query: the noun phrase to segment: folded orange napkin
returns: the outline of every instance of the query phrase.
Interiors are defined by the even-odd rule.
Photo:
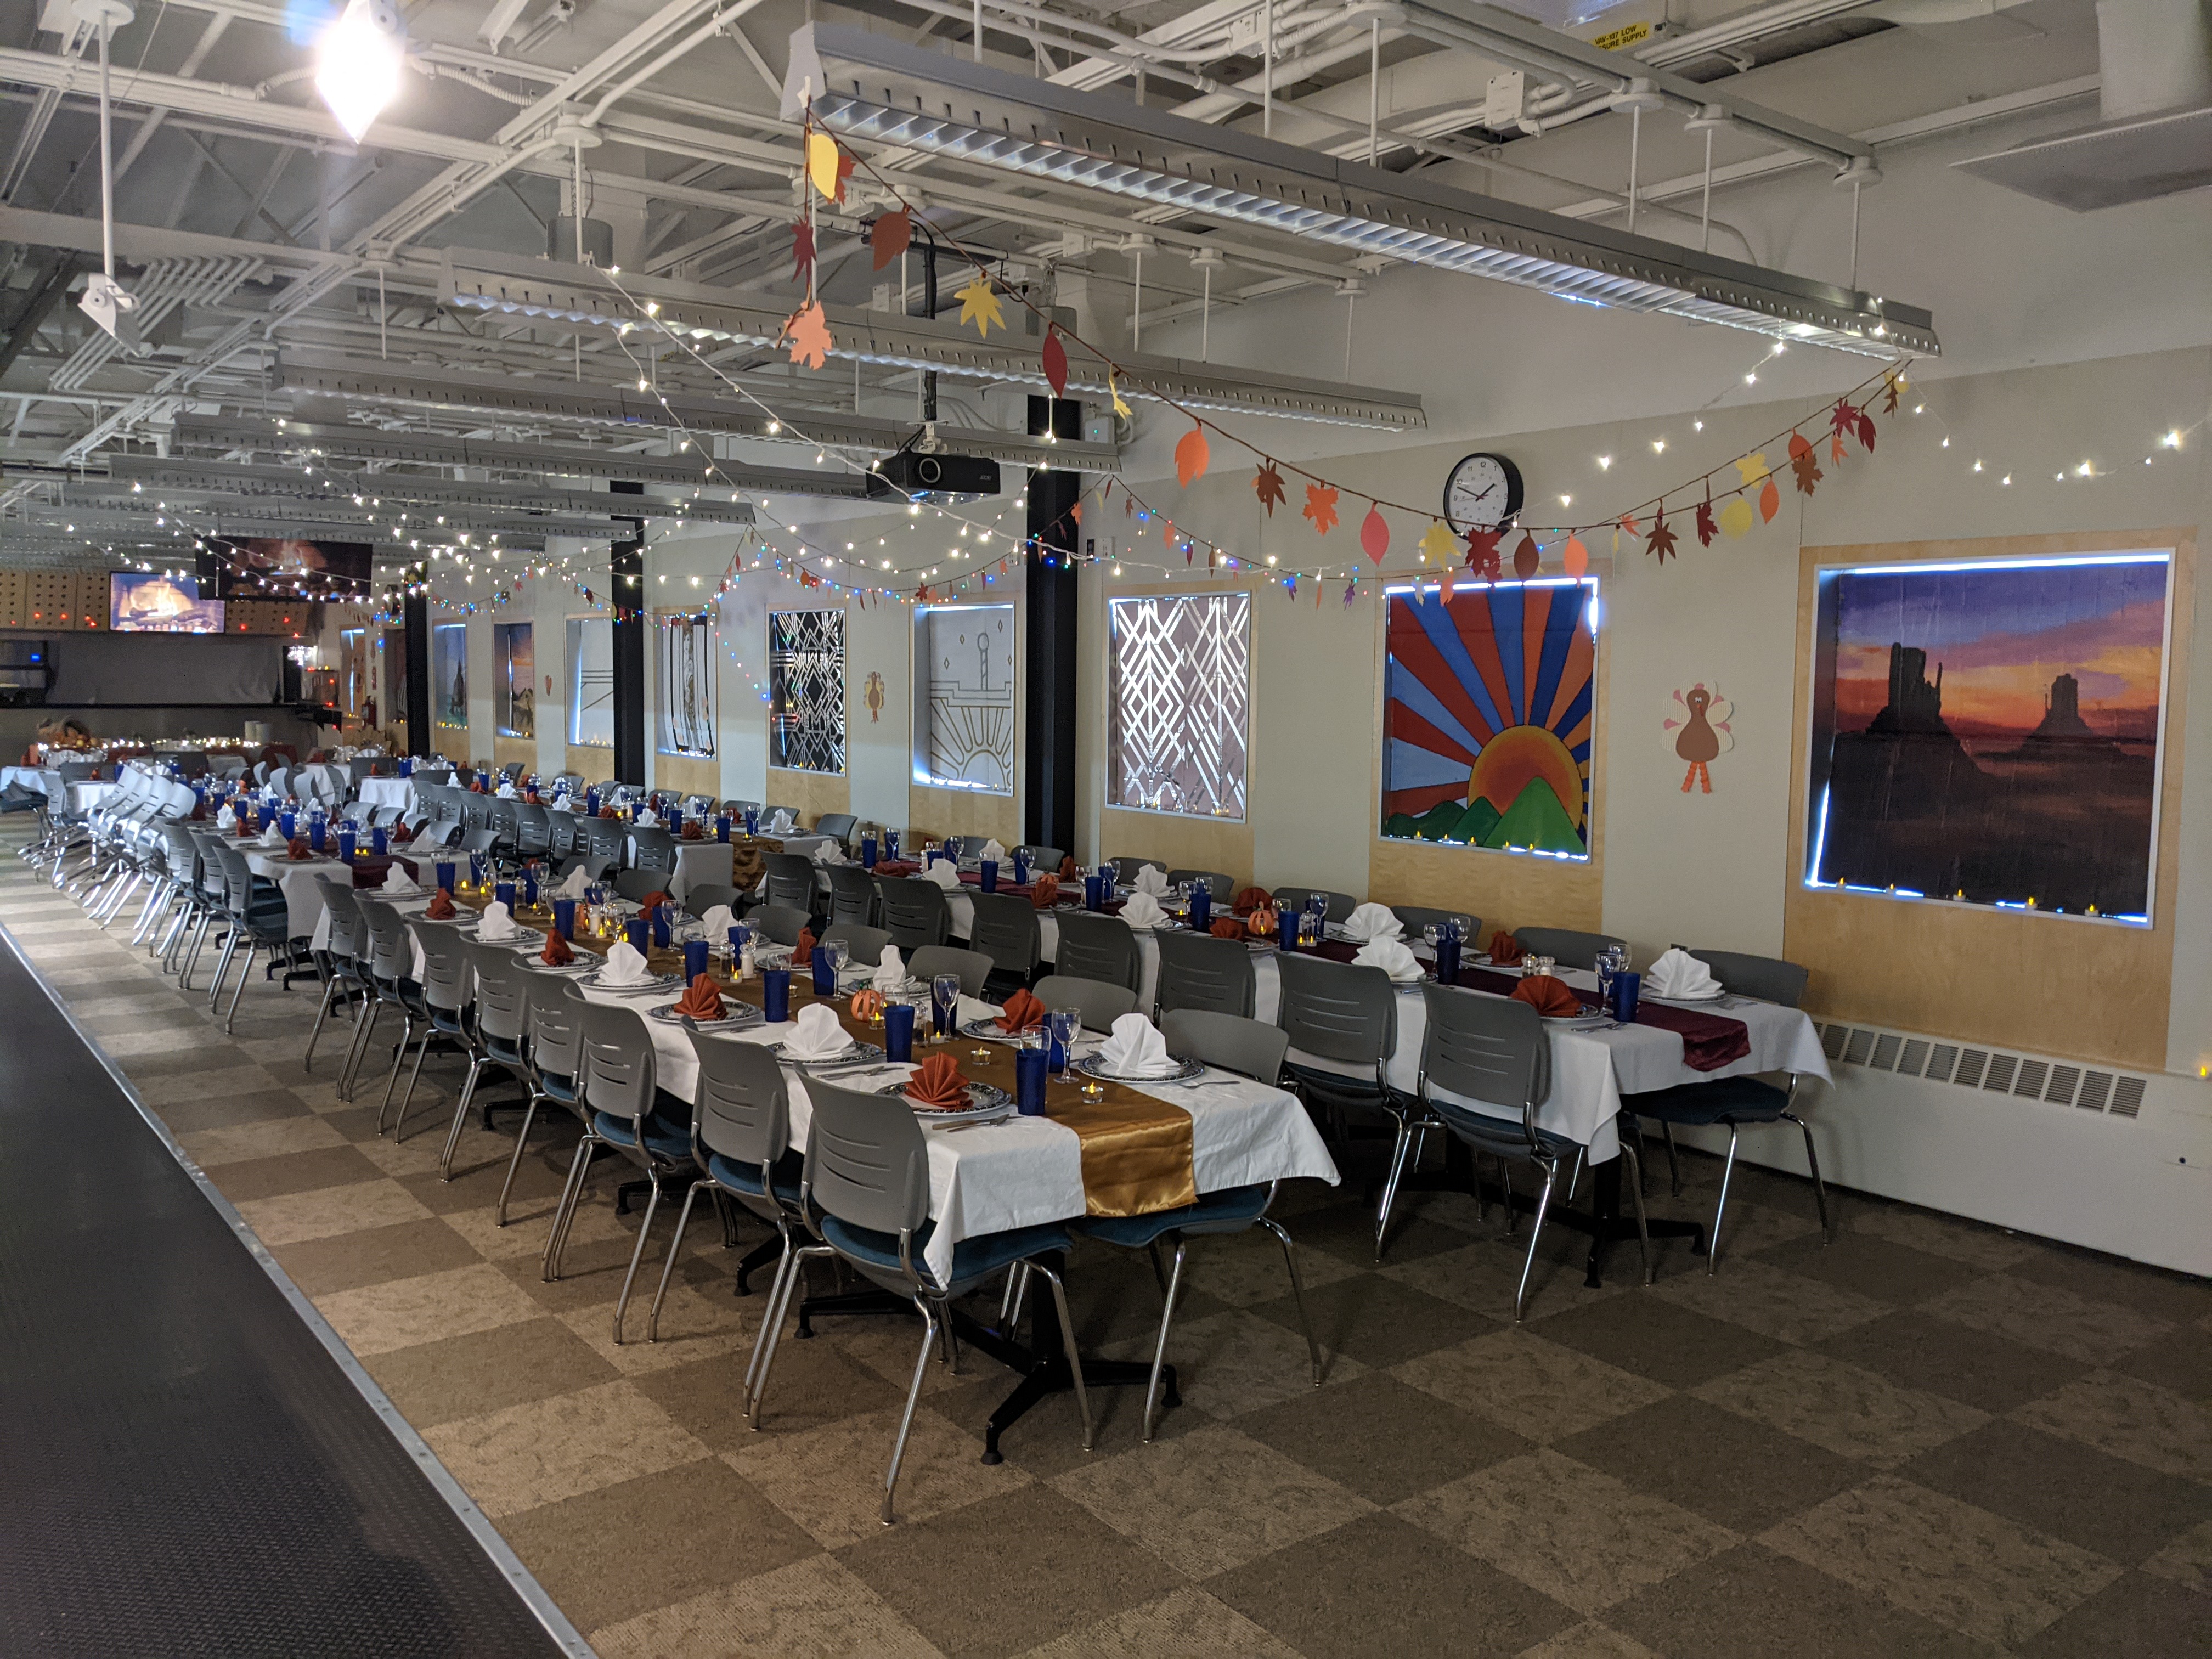
[[[608,820],[617,820],[620,816],[612,805],[603,805],[598,815],[599,818]]]
[[[1253,886],[1241,890],[1237,896],[1232,908],[1240,912],[1246,912],[1256,908],[1272,908],[1272,895],[1266,890]]]
[[[677,1013],[697,1019],[720,1020],[724,1015],[723,1001],[720,991],[708,974],[702,972],[694,977],[684,995],[673,1006]]]
[[[471,792],[481,794],[488,793],[481,777],[472,781],[470,786]]]
[[[1049,873],[1036,876],[1031,885],[1031,897],[1034,907],[1040,909],[1052,908],[1057,902],[1059,893],[1059,878]]]
[[[704,837],[704,830],[697,819],[687,819],[683,827],[679,838],[685,841],[702,841]]]
[[[253,826],[251,816],[242,814],[238,818],[236,827],[237,839],[252,839],[259,833]]]
[[[910,1101],[927,1109],[948,1111],[963,1109],[969,1105],[965,1080],[951,1055],[939,1054],[924,1061],[907,1083],[905,1092]]]
[[[295,837],[288,843],[288,857],[294,861],[310,860],[315,856],[308,840]]]
[[[1583,1006],[1572,989],[1558,978],[1547,975],[1522,979],[1511,994],[1512,1000],[1522,1001],[1535,1008],[1539,1014],[1547,1018],[1572,1018],[1583,1012]]]
[[[812,951],[816,940],[811,929],[802,929],[793,951],[791,965],[795,968],[810,966]]]
[[[1210,931],[1213,936],[1224,939],[1241,939],[1245,936],[1246,929],[1243,922],[1234,918],[1224,917],[1216,919],[1212,922]]]
[[[540,960],[547,965],[556,967],[568,965],[574,961],[574,953],[568,942],[557,933],[549,933]]]
[[[442,921],[453,919],[457,914],[456,906],[450,892],[441,887],[433,896],[425,912],[426,920]]]
[[[994,1022],[1000,1030],[1012,1034],[1042,1024],[1047,1012],[1042,1002],[1025,988],[1018,988],[1005,1000],[1001,1013]]]
[[[1510,965],[1519,963],[1527,953],[1513,933],[1500,929],[1492,936],[1489,945],[1489,953],[1493,964]]]
[[[641,902],[641,915],[649,921],[660,905],[670,902],[672,896],[667,890],[660,890],[647,895]]]
[[[1063,856],[1058,874],[1060,879],[1073,879],[1078,877],[1080,872],[1073,854]]]

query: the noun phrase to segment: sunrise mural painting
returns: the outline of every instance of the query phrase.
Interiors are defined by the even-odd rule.
[[[1807,884],[2146,923],[2150,910],[2167,628],[2169,555],[2142,552],[1966,564],[1891,567],[1823,572],[1816,620],[1807,821]]]
[[[1382,835],[1580,860],[1589,858],[1595,661],[1594,584],[1567,582],[1503,585],[1459,592],[1447,600],[1439,590],[1390,598],[1387,615]]]

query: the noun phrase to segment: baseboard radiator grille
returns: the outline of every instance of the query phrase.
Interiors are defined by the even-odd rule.
[[[2146,1078],[2047,1059],[1852,1024],[1815,1022],[1824,1053],[1831,1061],[1974,1091],[2132,1119],[2138,1118],[2147,1086]]]

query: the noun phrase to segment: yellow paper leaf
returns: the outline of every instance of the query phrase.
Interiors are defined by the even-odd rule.
[[[1723,532],[1733,538],[1739,538],[1750,531],[1755,516],[1749,501],[1739,496],[1721,509],[1718,515],[1718,524]]]
[[[1419,546],[1425,562],[1432,558],[1449,568],[1458,546],[1457,539],[1442,521],[1432,521],[1431,526],[1420,539]]]
[[[834,199],[837,192],[839,168],[839,152],[835,139],[826,132],[814,130],[806,136],[806,161],[808,175],[815,189],[824,198]]]
[[[1115,414],[1124,418],[1130,418],[1132,410],[1119,392],[1117,377],[1109,372],[1109,392]]]
[[[1770,471],[1763,452],[1738,459],[1735,464],[1741,475],[1740,482],[1745,485],[1755,484],[1768,476]]]
[[[963,325],[974,323],[982,337],[987,338],[992,326],[1006,327],[1003,309],[987,275],[979,272],[968,285],[957,291],[956,296],[962,301],[960,323]]]

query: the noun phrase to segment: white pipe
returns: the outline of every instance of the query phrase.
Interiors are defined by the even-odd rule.
[[[633,73],[603,94],[583,122],[587,125],[595,125],[608,107],[646,81],[653,77],[717,33],[726,23],[737,20],[761,3],[761,0],[734,0],[733,3],[717,13],[694,33],[662,52],[642,69]]]
[[[1262,105],[1263,136],[1272,137],[1274,45],[1273,37],[1273,0],[1262,0]]]
[[[1372,166],[1378,155],[1380,18],[1379,14],[1370,20],[1369,128],[1368,162]]]
[[[100,101],[100,143],[101,177],[103,266],[107,277],[112,280],[114,273],[112,178],[111,141],[109,56],[111,21],[104,9],[100,16],[99,33]]]

